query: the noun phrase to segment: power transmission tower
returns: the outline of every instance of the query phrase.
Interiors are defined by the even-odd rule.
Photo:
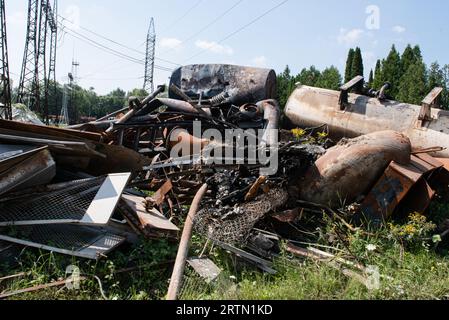
[[[151,20],[147,36],[146,49],[145,73],[144,78],[144,82],[143,89],[150,93],[154,93],[154,76],[155,56],[156,36],[154,24],[154,20],[152,17]]]
[[[5,0],[0,0],[0,21],[1,25],[0,34],[1,38],[0,43],[0,105],[0,118],[11,120],[12,118],[11,95],[11,87],[9,73],[9,64],[8,55],[7,40],[6,23],[5,4]]]
[[[55,79],[55,73],[57,30],[57,17],[50,4],[50,0],[29,0],[28,5],[28,17],[26,41],[17,101],[25,104],[32,110],[43,114],[45,120],[48,124],[48,106],[49,80],[50,76]],[[50,57],[50,67],[47,72],[47,42],[48,30],[51,30]],[[41,92],[43,92],[43,109],[41,105]]]
[[[36,98],[35,111],[39,113],[43,114],[45,123],[47,122],[48,114],[45,109],[46,99],[45,94],[43,98],[44,105],[42,111],[41,100],[41,87],[45,90],[45,86],[47,82],[46,67],[46,58],[47,36],[47,28],[48,8],[47,4],[48,0],[41,0],[41,3],[39,13],[38,32],[37,53],[35,59],[35,81],[34,93]]]
[[[57,94],[56,71],[56,64],[57,42],[57,0],[54,0],[53,9],[50,5],[49,0],[46,0],[46,13],[48,25],[50,29],[50,45],[49,66],[48,75],[45,79],[44,102],[44,111],[45,119],[48,125],[49,104],[49,100],[50,84],[52,85],[54,101],[57,102]],[[44,76],[46,71],[44,68]]]
[[[25,104],[32,110],[36,110],[36,102],[39,106],[39,99],[36,99],[35,88],[36,59],[38,55],[37,39],[38,35],[38,11],[39,5],[38,0],[28,0],[27,30],[22,68],[19,83],[17,102]]]

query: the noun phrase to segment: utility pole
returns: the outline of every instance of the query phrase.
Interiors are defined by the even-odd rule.
[[[0,43],[0,105],[0,118],[11,120],[12,118],[11,93],[11,89],[9,69],[8,51],[7,44],[6,20],[5,7],[5,0],[0,0],[0,34],[1,38]]]
[[[72,70],[70,74],[69,72],[69,88],[70,92],[69,107],[68,106],[69,114],[69,124],[75,124],[79,123],[79,114],[76,102],[76,88],[78,84],[78,72],[79,62],[75,61],[73,58],[72,63]]]
[[[156,36],[154,24],[154,20],[155,19],[151,18],[150,25],[148,30],[146,46],[146,52],[145,69],[144,82],[143,89],[150,93],[154,93],[154,74],[155,56]]]

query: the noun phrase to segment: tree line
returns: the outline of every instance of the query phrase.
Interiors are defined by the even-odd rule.
[[[368,79],[364,85],[369,89],[379,90],[387,82],[391,85],[387,93],[389,99],[419,105],[426,95],[435,87],[443,87],[443,93],[440,100],[441,106],[445,109],[449,109],[449,64],[442,66],[437,62],[433,62],[428,68],[424,62],[420,47],[408,45],[401,55],[393,44],[388,56],[377,61],[375,69],[370,71]],[[345,73],[343,78],[337,68],[333,66],[320,71],[315,67],[305,68],[297,75],[292,75],[288,65],[278,77],[278,99],[281,105],[285,106],[289,97],[295,88],[296,83],[333,90],[338,90],[342,84],[342,81],[347,82],[359,75],[364,75],[364,66],[361,48],[357,47],[349,50],[346,62]]]
[[[64,91],[66,91],[68,107],[73,106],[73,109],[76,110],[77,114],[73,114],[73,110],[69,110],[70,117],[79,119],[83,117],[96,118],[100,118],[115,111],[122,109],[128,102],[128,98],[131,96],[139,97],[141,99],[149,95],[144,89],[134,89],[128,92],[118,88],[105,95],[98,95],[93,87],[86,89],[78,85],[72,85],[72,87],[58,83],[50,82],[49,86],[50,88],[48,101],[49,115],[54,116],[59,116],[61,113],[64,97]],[[44,105],[43,97],[41,97],[41,106]],[[17,95],[17,88],[15,88],[15,95]]]

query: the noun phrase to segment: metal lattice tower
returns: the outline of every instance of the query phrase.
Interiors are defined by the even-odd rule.
[[[151,20],[150,25],[147,36],[146,49],[146,56],[145,67],[144,84],[143,89],[150,93],[154,93],[154,74],[155,56],[156,36],[154,24],[154,20],[152,17]]]
[[[57,100],[57,94],[56,71],[56,64],[57,42],[57,0],[54,0],[53,9],[49,4],[49,0],[47,0],[47,19],[48,25],[50,29],[50,44],[49,67],[48,76],[46,77],[44,97],[44,113],[46,117],[47,125],[48,123],[48,107],[49,101],[50,85],[52,88],[52,92],[55,103]]]
[[[5,0],[0,0],[0,37],[1,35],[0,44],[0,105],[0,118],[12,120],[11,94],[11,89],[9,71],[9,64],[8,55],[7,40],[6,23],[5,4]]]
[[[43,114],[45,120],[48,124],[48,103],[49,83],[48,79],[52,77],[55,79],[55,71],[57,39],[57,20],[56,11],[53,11],[49,0],[29,0],[28,5],[28,22],[24,56],[19,86],[17,101],[25,104],[33,111]],[[49,71],[47,71],[47,38],[49,30],[51,31],[50,54],[50,60]],[[41,106],[41,98],[43,98],[43,106]],[[58,5],[55,0],[55,6]]]
[[[39,5],[38,0],[29,0],[28,3],[27,32],[26,37],[24,54],[19,84],[17,102],[25,104],[32,110],[36,110],[36,102],[38,105],[40,101],[36,101],[35,88],[36,57],[38,56],[37,52],[38,50],[37,46],[38,36],[38,11]]]
[[[47,29],[48,5],[48,0],[41,0],[41,3],[39,12],[38,35],[37,50],[37,54],[35,58],[35,77],[34,84],[35,82],[34,92],[36,101],[35,106],[33,111],[35,111],[44,115],[44,121],[46,121],[48,116],[48,111],[46,114],[45,109],[46,99],[45,94],[43,98],[44,105],[42,109],[41,102],[41,87],[45,90],[45,86],[47,82],[46,67],[46,58],[47,36]]]

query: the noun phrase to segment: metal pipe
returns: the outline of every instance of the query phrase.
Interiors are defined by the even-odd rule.
[[[178,251],[177,256],[168,291],[167,296],[167,300],[177,300],[181,288],[183,273],[184,275],[185,266],[188,255],[189,246],[193,230],[195,216],[199,209],[200,204],[202,200],[208,189],[208,185],[204,184],[195,196],[190,208],[184,227]]]
[[[401,132],[410,137],[413,149],[424,149],[436,147],[443,147],[444,151],[439,151],[431,154],[443,158],[449,158],[449,111],[431,108],[432,120],[423,122],[419,120],[421,106],[407,104],[389,100],[381,100],[355,94],[349,94],[348,105],[345,110],[340,110],[338,105],[340,92],[336,91],[305,86],[299,86],[290,97],[286,105],[285,114],[288,120],[295,126],[306,128],[315,127],[327,124],[332,138],[339,139],[343,137],[351,138],[378,131],[391,130]]]
[[[278,142],[279,125],[280,115],[280,108],[278,102],[272,99],[268,100],[261,101],[256,104],[259,110],[259,114],[263,114],[264,119],[267,121],[264,134],[260,143],[260,146],[264,147],[269,146],[275,146]]]

